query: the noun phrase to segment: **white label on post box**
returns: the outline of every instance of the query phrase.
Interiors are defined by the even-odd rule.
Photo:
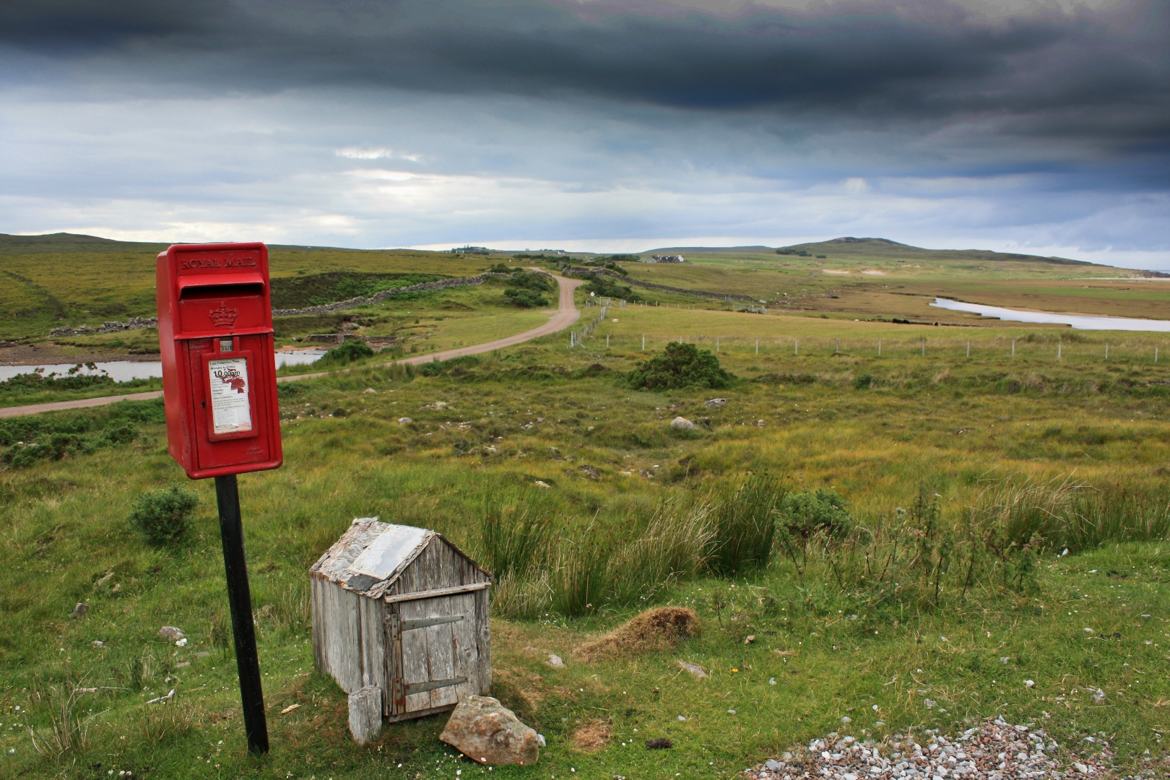
[[[213,433],[218,435],[252,431],[252,426],[248,382],[247,363],[245,358],[236,358],[212,360],[208,362],[210,378]]]

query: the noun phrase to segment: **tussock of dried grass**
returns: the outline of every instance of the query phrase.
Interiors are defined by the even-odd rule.
[[[660,607],[644,611],[612,631],[577,648],[574,654],[577,658],[587,661],[626,656],[674,648],[681,641],[699,633],[699,619],[693,609],[678,607]]]
[[[581,725],[574,730],[571,736],[571,742],[574,749],[582,752],[591,753],[601,750],[609,743],[612,737],[612,729],[609,721],[599,720],[592,720]]]

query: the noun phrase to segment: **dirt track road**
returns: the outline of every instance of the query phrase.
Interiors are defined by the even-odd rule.
[[[406,358],[395,362],[401,364],[416,365],[484,353],[512,346],[566,329],[579,319],[580,313],[574,302],[574,292],[584,281],[551,274],[559,286],[559,299],[557,311],[545,324],[524,332],[485,343]],[[105,406],[123,401],[138,401],[162,398],[162,391],[148,392],[0,408],[0,418],[24,416],[48,412]],[[279,383],[317,378],[336,372],[316,372],[277,378]]]

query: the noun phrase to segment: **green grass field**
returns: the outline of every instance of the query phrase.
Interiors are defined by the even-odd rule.
[[[1093,752],[1106,738],[1124,769],[1166,759],[1170,686],[1163,671],[1170,646],[1170,518],[1167,341],[1156,335],[1075,332],[1049,327],[899,325],[838,312],[748,314],[712,309],[613,304],[576,349],[563,333],[498,353],[410,370],[373,359],[350,372],[281,387],[285,466],[239,479],[272,752],[255,760],[245,750],[211,484],[188,482],[168,456],[158,402],[0,421],[0,503],[4,509],[0,604],[8,623],[0,644],[0,776],[94,777],[359,777],[401,769],[405,777],[733,777],[746,767],[832,731],[877,738],[935,728],[953,733],[994,715],[1043,727],[1070,750]],[[493,588],[494,693],[548,738],[536,769],[478,768],[438,742],[442,717],[389,726],[375,745],[359,749],[347,739],[345,695],[312,667],[307,569],[356,516],[436,528],[501,576]],[[401,336],[421,350],[486,340],[545,319],[547,312],[503,308],[499,288],[485,286],[347,312],[366,338]],[[646,607],[671,604],[695,608],[703,631],[677,648],[584,662],[573,651]],[[713,352],[735,377],[729,387],[635,390],[624,377],[638,364],[680,338]],[[129,524],[130,508],[145,490],[176,483],[199,499],[190,536],[168,549],[151,548]],[[780,494],[807,497],[831,490],[845,505],[830,527],[791,513]],[[766,520],[765,565],[725,567],[726,545],[755,539],[751,518]],[[574,731],[602,723],[612,736],[595,752],[574,747]],[[180,648],[156,638],[161,625],[181,626],[191,641]],[[754,474],[777,504],[735,489]],[[701,681],[678,669],[677,660],[701,665],[711,676]],[[671,750],[647,750],[646,739],[670,738]],[[697,423],[691,432],[670,429],[676,415]],[[425,273],[405,264],[375,273]],[[544,663],[551,652],[566,659],[564,670]],[[83,618],[69,617],[78,601],[90,606]],[[586,306],[578,333],[599,313]],[[146,704],[174,688],[170,704]],[[721,277],[692,278],[699,290]]]

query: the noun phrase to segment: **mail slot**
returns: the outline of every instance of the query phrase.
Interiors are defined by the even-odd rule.
[[[229,244],[173,245],[157,257],[156,276],[158,321],[169,451],[191,478],[205,478],[280,467],[282,456],[275,376],[275,362],[267,247],[260,243]]]

